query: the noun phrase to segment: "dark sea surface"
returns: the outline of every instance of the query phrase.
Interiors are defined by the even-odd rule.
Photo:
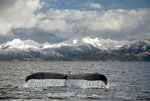
[[[116,62],[88,61],[84,61],[56,62],[46,61],[48,62],[0,62],[0,100],[21,101],[104,101],[150,101],[150,62]],[[109,83],[109,88],[107,89],[103,87],[101,88],[82,88],[60,87],[26,87],[25,79],[27,75],[34,73],[36,72],[51,72],[66,73],[71,72],[71,74],[84,73],[99,73],[103,74],[108,77]]]

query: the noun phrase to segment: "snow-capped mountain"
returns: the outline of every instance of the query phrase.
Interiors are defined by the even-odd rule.
[[[118,50],[123,53],[128,53],[137,54],[145,52],[150,52],[150,40],[142,40],[144,41],[139,41],[130,45],[125,45]]]
[[[41,45],[38,43],[31,40],[27,40],[23,41],[19,39],[14,39],[14,40],[6,42],[7,43],[2,44],[0,48],[3,50],[4,49],[8,49],[6,50],[11,49],[16,49],[25,50],[31,48],[40,48]]]
[[[5,59],[5,60],[9,59],[7,60],[16,59],[31,58],[38,58],[49,57],[47,58],[52,57],[60,57],[64,56],[52,49],[46,49],[42,48],[43,46],[43,45],[31,40],[27,40],[23,41],[19,39],[14,39],[14,40],[7,42],[1,45],[0,46],[0,55],[1,59],[0,57],[1,60]]]
[[[39,43],[32,40],[25,40],[15,39],[11,41],[9,41],[0,45],[0,60],[11,60],[16,59],[23,60],[26,58],[41,58],[45,60],[58,59],[66,58],[71,57],[81,57],[94,56],[94,54],[104,54],[108,55],[105,53],[113,54],[115,53],[116,55],[116,52],[120,54],[127,53],[135,53],[150,52],[150,40],[136,41],[127,41],[129,40],[123,41],[119,41],[108,39],[99,38],[95,38],[85,37],[86,38],[69,40],[63,42],[52,44],[47,42],[43,43]]]
[[[0,44],[0,49],[14,49],[27,50],[32,48],[40,50],[40,49],[53,48],[58,48],[64,46],[73,46],[71,47],[75,46],[86,45],[90,45],[101,50],[108,50],[117,49],[123,46],[128,44],[130,42],[128,41],[118,41],[109,39],[95,38],[93,39],[89,37],[84,37],[86,38],[83,38],[79,40],[75,39],[70,41],[71,40],[58,43],[52,44],[51,44],[47,42],[46,42],[42,44],[39,43],[32,40],[25,40],[23,41],[19,39],[15,39],[11,41],[9,41],[1,45]]]
[[[90,37],[86,37],[82,39],[82,42],[89,44],[93,46],[102,50],[108,50],[117,49],[125,45],[129,44],[129,41],[118,41],[109,39],[97,38],[97,37],[93,39],[90,38]]]

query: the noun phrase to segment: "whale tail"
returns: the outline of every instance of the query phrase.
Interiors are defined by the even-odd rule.
[[[31,79],[57,79],[72,80],[80,80],[95,81],[103,81],[106,87],[107,89],[108,87],[108,80],[106,76],[98,73],[90,73],[76,74],[71,74],[73,75],[69,74],[55,73],[48,72],[50,73],[46,72],[37,72],[39,73],[34,73],[26,77],[25,81],[27,82]]]
[[[27,82],[31,79],[66,79],[67,77],[67,75],[66,74],[58,73],[42,72],[37,72],[39,73],[34,73],[30,75],[27,76],[25,81]]]

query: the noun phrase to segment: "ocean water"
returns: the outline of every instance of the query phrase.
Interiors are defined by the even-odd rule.
[[[55,62],[48,61],[46,62],[0,62],[0,100],[19,101],[150,101],[150,62],[116,62],[88,61],[70,61],[62,62],[64,61],[57,62],[59,61]],[[66,73],[70,72],[71,74],[84,73],[99,73],[103,74],[108,78],[109,82],[109,88],[107,89],[103,86],[94,88],[90,87],[88,88],[84,87],[87,86],[87,82],[83,81],[81,85],[81,81],[74,81],[70,84],[74,86],[58,86],[59,85],[63,85],[65,81],[43,81],[49,83],[36,83],[36,84],[29,82],[31,83],[25,83],[25,79],[28,74],[34,73],[37,72],[49,72]],[[82,87],[73,87],[77,85],[84,86]],[[94,85],[98,85],[96,81]],[[57,85],[57,87],[53,86]]]

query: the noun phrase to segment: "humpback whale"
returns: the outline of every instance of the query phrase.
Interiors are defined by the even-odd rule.
[[[39,73],[34,73],[26,77],[26,82],[27,82],[31,79],[63,79],[67,80],[71,79],[74,80],[72,79],[81,80],[96,81],[103,81],[107,87],[108,85],[108,80],[106,76],[98,73],[90,73],[76,74],[71,74],[73,75],[69,74],[56,73],[50,72],[37,72]]]

